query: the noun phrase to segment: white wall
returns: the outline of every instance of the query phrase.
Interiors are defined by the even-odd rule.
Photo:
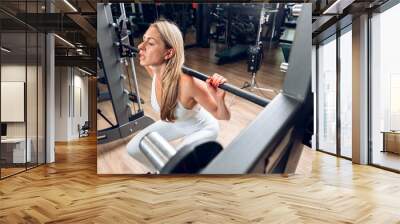
[[[24,65],[12,64],[1,65],[1,81],[20,81],[25,82],[25,76],[26,72],[25,70],[26,68],[24,63]],[[28,66],[28,70],[33,68],[30,66]]]
[[[24,65],[16,64],[3,64],[1,67],[1,81],[12,81],[25,82],[26,68],[24,63]],[[24,137],[25,135],[25,126],[24,122],[8,122],[7,133],[9,137]],[[27,71],[32,70],[32,66],[28,66]],[[7,108],[1,108],[1,110],[7,110]]]
[[[69,115],[68,108],[68,102],[69,98],[68,93],[69,76],[68,75],[70,70],[66,67],[56,67],[55,70],[55,141],[68,141],[68,119]]]
[[[25,78],[26,74],[26,68],[28,72],[28,74],[31,74],[35,68],[35,74],[36,72],[36,67],[30,66],[25,67],[25,64],[21,65],[22,64],[3,64],[1,67],[1,81],[11,81],[26,82]],[[7,136],[10,137],[25,137],[25,126],[26,126],[25,122],[7,122]],[[1,108],[1,110],[7,110],[7,108]],[[30,94],[28,93],[28,98]]]
[[[79,138],[78,128],[78,124],[83,125],[88,119],[88,78],[81,75],[84,75],[77,69],[70,67],[56,67],[56,78],[55,109],[56,130],[55,137],[55,141],[68,141]]]
[[[75,90],[74,95],[75,105],[79,105],[74,107],[75,111],[74,115],[75,115],[73,122],[73,136],[78,136],[78,130],[77,128],[78,124],[83,125],[85,121],[88,121],[88,78],[85,76],[81,76],[84,74],[77,70],[75,70],[75,74],[74,81]],[[77,89],[78,90],[80,90],[80,97],[78,97]],[[78,99],[81,102],[77,102]],[[78,71],[78,75],[76,74]],[[81,111],[78,110],[80,109]]]
[[[45,132],[44,128],[45,124],[44,111],[44,88],[42,68],[41,66],[31,65],[25,66],[25,64],[17,64],[15,63],[11,64],[2,64],[1,69],[2,82],[23,82],[26,84],[26,107],[24,101],[22,107],[19,109],[21,113],[26,114],[26,121],[24,117],[22,122],[7,122],[7,138],[23,138],[27,136],[31,143],[30,147],[32,152],[32,161],[36,162],[36,158],[39,158],[39,163],[44,163],[45,156],[44,155],[45,146],[44,137]],[[2,107],[1,109],[3,113],[13,113],[12,108],[8,107]],[[24,95],[25,90],[23,89],[18,92]],[[7,97],[6,95],[2,95],[2,98]]]
[[[24,116],[25,100],[25,82],[9,82],[1,81],[1,119],[2,122],[24,122],[25,120]],[[35,106],[34,108],[36,108],[36,104]]]

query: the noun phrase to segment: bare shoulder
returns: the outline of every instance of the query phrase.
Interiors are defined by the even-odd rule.
[[[206,83],[203,81],[193,77],[189,75],[184,74],[183,76],[182,74],[182,93],[186,96],[190,96],[190,98],[197,98],[200,96],[204,95],[208,92]]]
[[[198,90],[196,89],[203,88],[205,83],[205,82],[202,81],[189,75],[183,73],[182,78],[182,84],[185,85],[186,88],[188,88],[193,91],[194,90]]]
[[[194,78],[184,73],[183,72],[180,81],[181,90],[186,94],[185,95],[191,92],[191,89],[192,91],[194,87],[195,89],[195,82]]]

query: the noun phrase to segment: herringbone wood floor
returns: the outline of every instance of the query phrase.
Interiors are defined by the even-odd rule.
[[[87,138],[80,141],[56,145],[56,163],[40,167],[0,181],[0,223],[175,223],[384,223],[400,223],[400,175],[368,166],[352,165],[350,161],[345,160],[321,153],[307,150],[306,161],[312,163],[312,172],[283,177],[278,175],[268,176],[155,176],[97,176],[96,171],[96,143],[94,138]]]

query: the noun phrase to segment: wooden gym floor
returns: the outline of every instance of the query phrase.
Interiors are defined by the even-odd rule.
[[[330,223],[400,223],[400,175],[369,166],[354,165],[349,161],[311,150],[307,150],[311,172],[284,177],[279,175],[219,176],[152,176],[96,175],[96,138],[90,137],[73,142],[56,145],[56,163],[42,166],[0,181],[0,223],[166,223]]]

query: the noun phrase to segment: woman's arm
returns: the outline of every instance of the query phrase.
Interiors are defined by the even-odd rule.
[[[230,112],[226,105],[225,100],[225,91],[218,88],[219,85],[225,83],[226,79],[219,75],[215,74],[209,78],[206,82],[201,81],[194,78],[191,86],[192,86],[191,90],[192,96],[195,100],[197,102],[213,115],[216,118],[220,120],[230,120]]]

